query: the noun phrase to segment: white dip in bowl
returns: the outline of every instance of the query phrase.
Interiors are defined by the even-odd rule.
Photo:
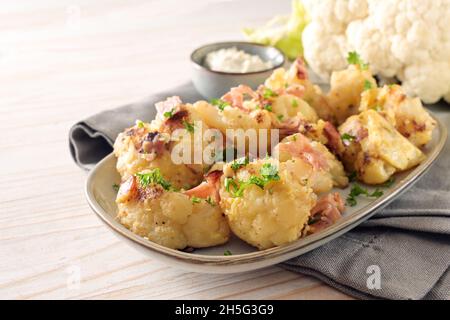
[[[205,65],[212,70],[215,71],[231,73],[244,73],[261,71],[273,68],[273,65],[271,61],[263,61],[260,56],[247,53],[242,50],[238,50],[235,46],[230,48],[224,48],[208,53],[205,60]]]

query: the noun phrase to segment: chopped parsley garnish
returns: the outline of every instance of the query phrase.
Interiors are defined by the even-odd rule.
[[[383,191],[376,189],[374,192],[370,193],[367,189],[363,188],[358,184],[354,184],[346,200],[347,204],[351,206],[355,206],[357,204],[357,200],[356,198],[361,195],[363,195],[367,197],[377,198],[383,195]]]
[[[372,89],[372,83],[368,80],[366,79],[364,82],[364,91]]]
[[[120,188],[120,186],[119,185],[115,183],[115,184],[112,185],[112,188],[117,192]]]
[[[266,104],[264,107],[264,109],[270,112],[274,111],[273,110],[271,105],[270,104]]]
[[[169,119],[173,116],[175,109],[172,109],[172,110],[165,112],[164,112],[163,116],[164,114],[164,117]]]
[[[192,123],[186,122],[188,121],[183,120],[183,125],[188,132],[193,133],[195,129],[194,124]]]
[[[229,250],[225,250],[224,252],[224,256],[231,256],[232,254],[233,253]]]
[[[297,108],[298,106],[298,101],[295,99],[293,99],[291,103],[291,104],[293,108]]]
[[[243,157],[245,158],[241,158],[237,159],[231,163],[231,168],[234,170],[232,171],[236,171],[241,168],[245,166],[249,163],[249,158],[247,157]]]
[[[191,201],[194,205],[196,203],[200,203],[201,201],[201,199],[197,197],[193,196],[191,197]]]
[[[352,142],[353,141],[357,138],[356,137],[347,133],[345,133],[341,135],[341,139],[344,141]]]
[[[395,178],[393,177],[389,177],[391,178],[382,185],[383,187],[388,188],[392,186],[395,182]]]
[[[171,184],[163,178],[159,168],[156,168],[146,173],[136,173],[136,175],[135,175],[138,179],[139,183],[142,187],[146,187],[152,184],[158,184],[162,186],[165,190],[169,190],[171,188]]]
[[[357,52],[353,51],[348,53],[347,61],[349,64],[358,65],[361,69],[362,70],[367,70],[368,68],[368,64],[363,61],[360,56]]]
[[[140,120],[136,120],[136,124],[138,128],[144,128],[144,122]]]
[[[284,117],[282,114],[278,114],[280,115],[277,115],[277,119],[280,121],[282,121]]]
[[[210,103],[218,108],[219,108],[219,110],[223,111],[225,107],[229,106],[231,105],[227,102],[220,99],[215,98],[210,101]]]
[[[264,88],[263,97],[266,99],[272,98],[273,97],[277,97],[278,95],[278,94],[269,88],[265,87],[267,88]]]
[[[280,180],[280,178],[278,174],[278,170],[277,167],[269,163],[265,163],[260,170],[260,172],[263,178],[268,182],[272,181],[276,181]]]
[[[208,197],[205,201],[212,206],[215,206],[216,204],[214,200],[210,197]]]
[[[225,188],[227,192],[231,192],[230,188],[231,186],[236,189],[238,188],[237,184],[236,183],[232,178],[228,177],[226,177],[224,183]]]
[[[352,182],[356,180],[357,176],[357,172],[355,171],[353,171],[348,177],[349,181]]]
[[[228,176],[225,180],[225,188],[227,192],[231,193],[233,197],[241,197],[244,191],[247,187],[251,185],[255,185],[264,190],[265,186],[269,183],[273,181],[280,181],[280,176],[279,176],[277,167],[269,163],[265,163],[260,170],[261,177],[256,176],[252,176],[246,181],[240,181],[238,183]]]
[[[380,105],[376,105],[375,108],[375,110],[379,112],[380,111],[382,111],[382,107]]]

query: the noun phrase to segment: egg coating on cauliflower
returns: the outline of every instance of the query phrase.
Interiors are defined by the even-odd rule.
[[[136,234],[146,238],[163,246],[175,249],[182,249],[188,247],[199,248],[219,245],[228,241],[230,230],[221,209],[216,203],[202,199],[192,199],[183,193],[172,191],[167,182],[162,178],[158,170],[140,172],[135,176],[131,176],[121,185],[116,200],[119,210],[117,217],[119,222]]]
[[[285,165],[272,159],[256,160],[245,165],[236,170],[224,168],[224,172],[229,172],[229,175],[225,174],[221,179],[220,195],[221,199],[220,204],[226,216],[231,229],[239,238],[260,249],[265,249],[284,244],[297,240],[308,221],[311,208],[315,205],[316,197],[311,188],[300,183],[291,176],[291,172],[285,169]]]

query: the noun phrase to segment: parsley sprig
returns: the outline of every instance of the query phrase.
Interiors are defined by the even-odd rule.
[[[345,133],[341,135],[341,140],[345,142],[346,141],[351,142],[355,140],[356,138],[356,137],[347,133]]]
[[[390,177],[388,181],[387,181],[382,185],[384,188],[388,188],[392,186],[395,182],[395,177]]]
[[[352,187],[352,188],[346,200],[346,203],[351,206],[355,206],[357,204],[357,200],[356,198],[361,195],[363,195],[367,197],[375,198],[379,198],[383,195],[383,191],[377,188],[374,192],[370,193],[369,192],[368,190],[355,183]]]
[[[265,163],[260,169],[260,173],[261,177],[257,176],[252,176],[246,181],[240,181],[237,183],[233,178],[227,177],[224,182],[226,191],[232,194],[233,197],[241,197],[244,191],[247,187],[251,185],[255,185],[264,190],[265,186],[269,183],[273,181],[280,181],[280,176],[279,176],[277,167],[269,163]]]
[[[248,157],[245,157],[234,160],[230,165],[234,172],[241,168],[245,166],[249,163],[249,159]]]
[[[163,114],[165,118],[169,119],[173,116],[175,109],[175,108],[174,108],[169,111],[163,113],[165,114]]]
[[[188,132],[193,133],[195,129],[195,127],[193,123],[190,123],[184,120],[183,119],[183,123],[182,121],[184,127]]]
[[[149,172],[143,173],[137,173],[134,175],[138,178],[139,184],[143,187],[148,187],[149,185],[153,185],[157,184],[162,186],[165,190],[170,190],[171,186],[170,182],[166,181],[162,175],[159,168],[155,168]]]
[[[139,120],[136,120],[136,124],[138,128],[144,128],[145,125],[143,121]]]
[[[230,103],[227,102],[220,99],[215,98],[210,101],[210,103],[218,108],[222,111],[226,108],[224,107],[230,106]]]
[[[268,104],[267,103],[264,107],[264,109],[270,112],[274,111],[273,110],[272,105]]]
[[[191,201],[194,205],[195,203],[199,203],[201,202],[201,198],[195,197],[197,196],[193,196],[191,197]]]
[[[277,97],[279,95],[271,89],[266,87],[265,89],[264,87],[263,95],[264,99],[268,99],[273,97]]]
[[[362,71],[363,70],[367,70],[369,65],[362,60],[360,56],[356,51],[353,51],[348,53],[347,62],[350,64],[356,65],[360,67]]]
[[[364,91],[366,91],[372,89],[372,84],[369,80],[365,79],[364,84]]]

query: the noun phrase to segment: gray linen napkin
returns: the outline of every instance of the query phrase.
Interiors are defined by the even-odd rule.
[[[443,153],[426,175],[408,191],[381,212],[351,231],[319,248],[280,265],[289,270],[313,276],[350,295],[361,298],[406,299],[450,299],[450,138]],[[155,117],[154,103],[172,95],[179,95],[186,103],[201,99],[190,82],[189,83],[172,90],[154,95],[140,102],[105,111],[79,122],[72,127],[69,134],[70,151],[76,163],[82,168],[88,170],[112,150],[111,146],[118,133],[130,126],[138,119],[149,121]],[[450,127],[450,116],[440,114],[441,119]]]

